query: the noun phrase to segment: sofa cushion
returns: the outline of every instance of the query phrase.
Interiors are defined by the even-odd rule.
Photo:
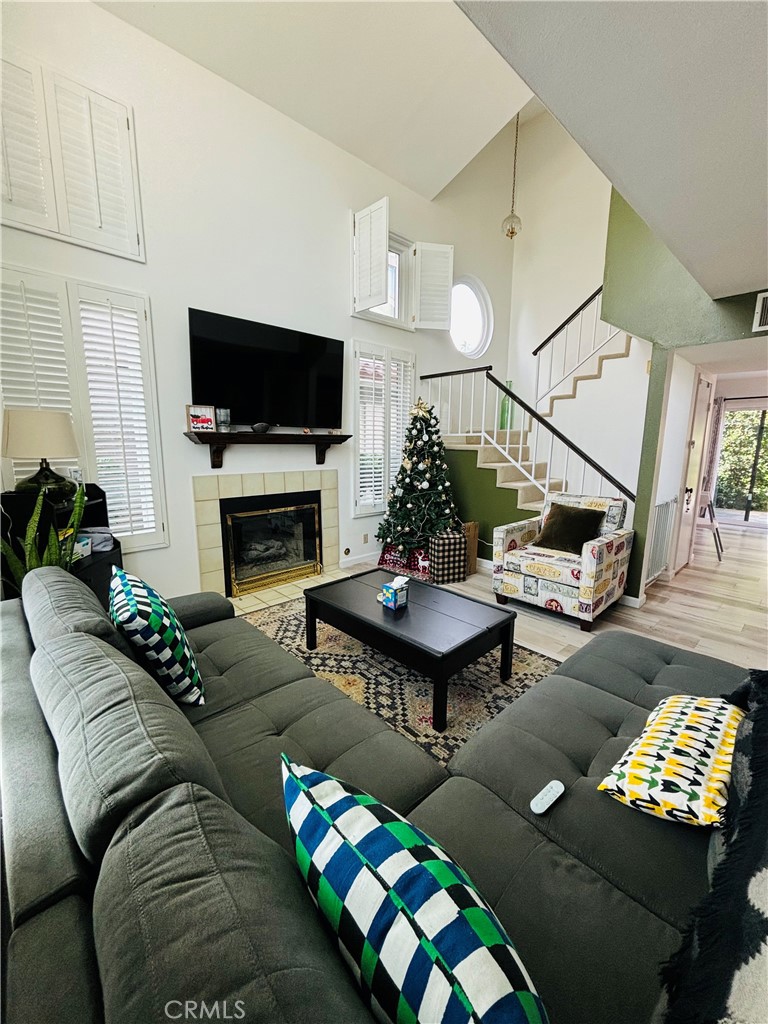
[[[59,751],[59,772],[64,801],[77,842],[88,860],[98,863],[119,822],[133,807],[157,793],[185,781],[196,781],[226,799],[226,794],[219,775],[202,742],[177,706],[142,668],[97,639],[82,633],[49,641],[35,651],[31,663],[31,677],[43,711]]]
[[[707,830],[680,829],[655,816],[633,813],[596,790],[601,779],[643,728],[648,714],[630,703],[582,682],[554,674],[537,684],[471,738],[449,763],[450,774],[471,779],[488,789],[547,838],[677,930],[684,927],[691,908],[707,889]],[[554,778],[563,782],[567,790],[544,815],[535,815],[530,808],[530,800]]]
[[[286,809],[299,867],[316,904],[338,937],[342,952],[361,987],[364,999],[383,1020],[437,1024],[464,1019],[492,1022],[505,1020],[540,1024],[547,1019],[540,1000],[512,942],[467,875],[434,840],[371,796],[330,776],[293,763],[284,757],[283,776]]]
[[[597,636],[560,666],[554,673],[585,681],[595,688],[603,689],[650,711],[665,697],[675,693],[714,697],[732,690],[742,682],[745,672],[743,668],[710,657],[615,629]]]
[[[199,786],[187,784],[170,789],[137,808],[122,823],[104,857],[94,898],[94,935],[104,993],[105,1018],[112,1024],[164,1021],[184,1012],[185,1004],[194,1003],[197,1019],[211,1019],[200,1007],[217,1007],[216,1019],[327,1024],[373,1022],[321,922],[289,856],[230,807]]]
[[[702,698],[685,695],[674,695],[664,699],[651,713],[643,731],[630,745],[597,788],[629,807],[674,822],[708,826],[722,824],[727,800],[736,731],[746,713],[722,698]]]
[[[297,680],[269,687],[267,679],[261,677],[262,692],[241,703],[196,722],[195,727],[220,772],[231,801],[246,818],[286,848],[291,848],[285,822],[279,759],[283,750],[295,761],[339,775],[376,796],[400,813],[406,813],[446,778],[446,771],[422,748],[396,732],[380,718],[347,697],[329,682],[301,673]],[[274,653],[277,677],[289,676],[291,665]],[[301,664],[278,649],[280,653],[297,665]],[[197,708],[185,712],[191,718]],[[256,634],[255,628],[242,624]]]
[[[78,896],[70,896],[40,912],[14,930],[10,938],[7,956],[7,986],[5,996],[5,1020],[17,1024],[100,1024],[104,1021],[98,969],[95,955],[89,902]]]
[[[115,627],[93,591],[81,581],[59,566],[47,566],[27,573],[22,584],[22,596],[24,611],[35,646],[39,646],[47,640],[62,636],[80,632],[95,636],[105,641],[130,658],[134,657],[132,648],[126,639]]]
[[[204,690],[194,654],[189,644],[185,631],[179,622],[173,609],[157,591],[143,580],[115,566],[110,583],[110,615],[113,621],[134,646],[142,661],[168,694],[178,703],[195,705],[204,704]]]
[[[89,895],[93,886],[88,869],[72,833],[59,786],[57,749],[49,731],[30,679],[29,664],[33,651],[20,600],[10,600],[0,603],[0,630],[2,634],[2,702],[0,706],[0,774],[3,780],[2,801],[3,853],[11,923],[15,927],[44,908],[72,893]]]
[[[437,840],[464,868],[512,937],[552,1021],[570,1024],[647,1024],[659,995],[658,965],[679,943],[680,931],[607,879],[599,866],[591,866],[526,820],[493,791],[470,779],[458,777],[449,779],[409,814],[409,820]],[[637,850],[625,849],[630,865],[643,858]],[[600,826],[615,836],[610,822]]]

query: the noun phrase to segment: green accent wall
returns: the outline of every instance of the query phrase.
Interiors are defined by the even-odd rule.
[[[479,539],[488,543],[479,545],[478,556],[490,560],[492,556],[493,527],[534,517],[536,513],[530,510],[517,508],[517,490],[496,487],[496,472],[478,468],[476,451],[460,450],[446,450],[445,454],[449,469],[449,476],[461,521],[477,521],[479,525]]]
[[[754,337],[751,327],[755,308],[756,292],[714,301],[709,296],[615,189],[611,196],[606,253],[602,314],[604,320],[639,337],[666,348],[673,348]]]
[[[643,590],[642,568],[649,524],[652,510],[651,500],[658,459],[667,380],[673,355],[669,350],[654,345],[652,356],[638,479],[637,494],[633,519],[634,539],[625,592],[628,596],[639,597]]]

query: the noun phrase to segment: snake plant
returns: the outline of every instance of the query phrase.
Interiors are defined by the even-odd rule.
[[[15,585],[20,592],[24,576],[28,572],[42,566],[60,566],[68,571],[71,569],[77,533],[80,527],[86,500],[85,488],[81,484],[74,497],[72,510],[62,540],[51,522],[49,526],[47,542],[41,556],[39,532],[45,492],[41,490],[39,494],[23,540],[19,537],[18,542],[23,552],[23,560],[16,552],[12,544],[4,538],[0,540],[0,545]]]

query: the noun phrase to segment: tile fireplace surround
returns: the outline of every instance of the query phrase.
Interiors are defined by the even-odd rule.
[[[338,505],[338,483],[336,470],[303,471],[232,474],[212,474],[192,477],[201,589],[225,593],[224,569],[219,506],[219,499],[247,496],[278,495],[291,492],[317,490],[321,491],[321,512],[324,573],[338,571],[339,553]],[[232,600],[238,606],[248,604],[255,606],[273,602],[260,599],[261,592],[257,591],[252,595]],[[302,585],[315,585],[321,580],[317,575],[293,582],[298,595]]]

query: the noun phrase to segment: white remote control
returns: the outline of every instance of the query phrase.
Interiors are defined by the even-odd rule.
[[[530,805],[531,810],[536,814],[543,814],[550,808],[565,791],[565,785],[560,781],[554,780],[549,783],[531,800]]]

